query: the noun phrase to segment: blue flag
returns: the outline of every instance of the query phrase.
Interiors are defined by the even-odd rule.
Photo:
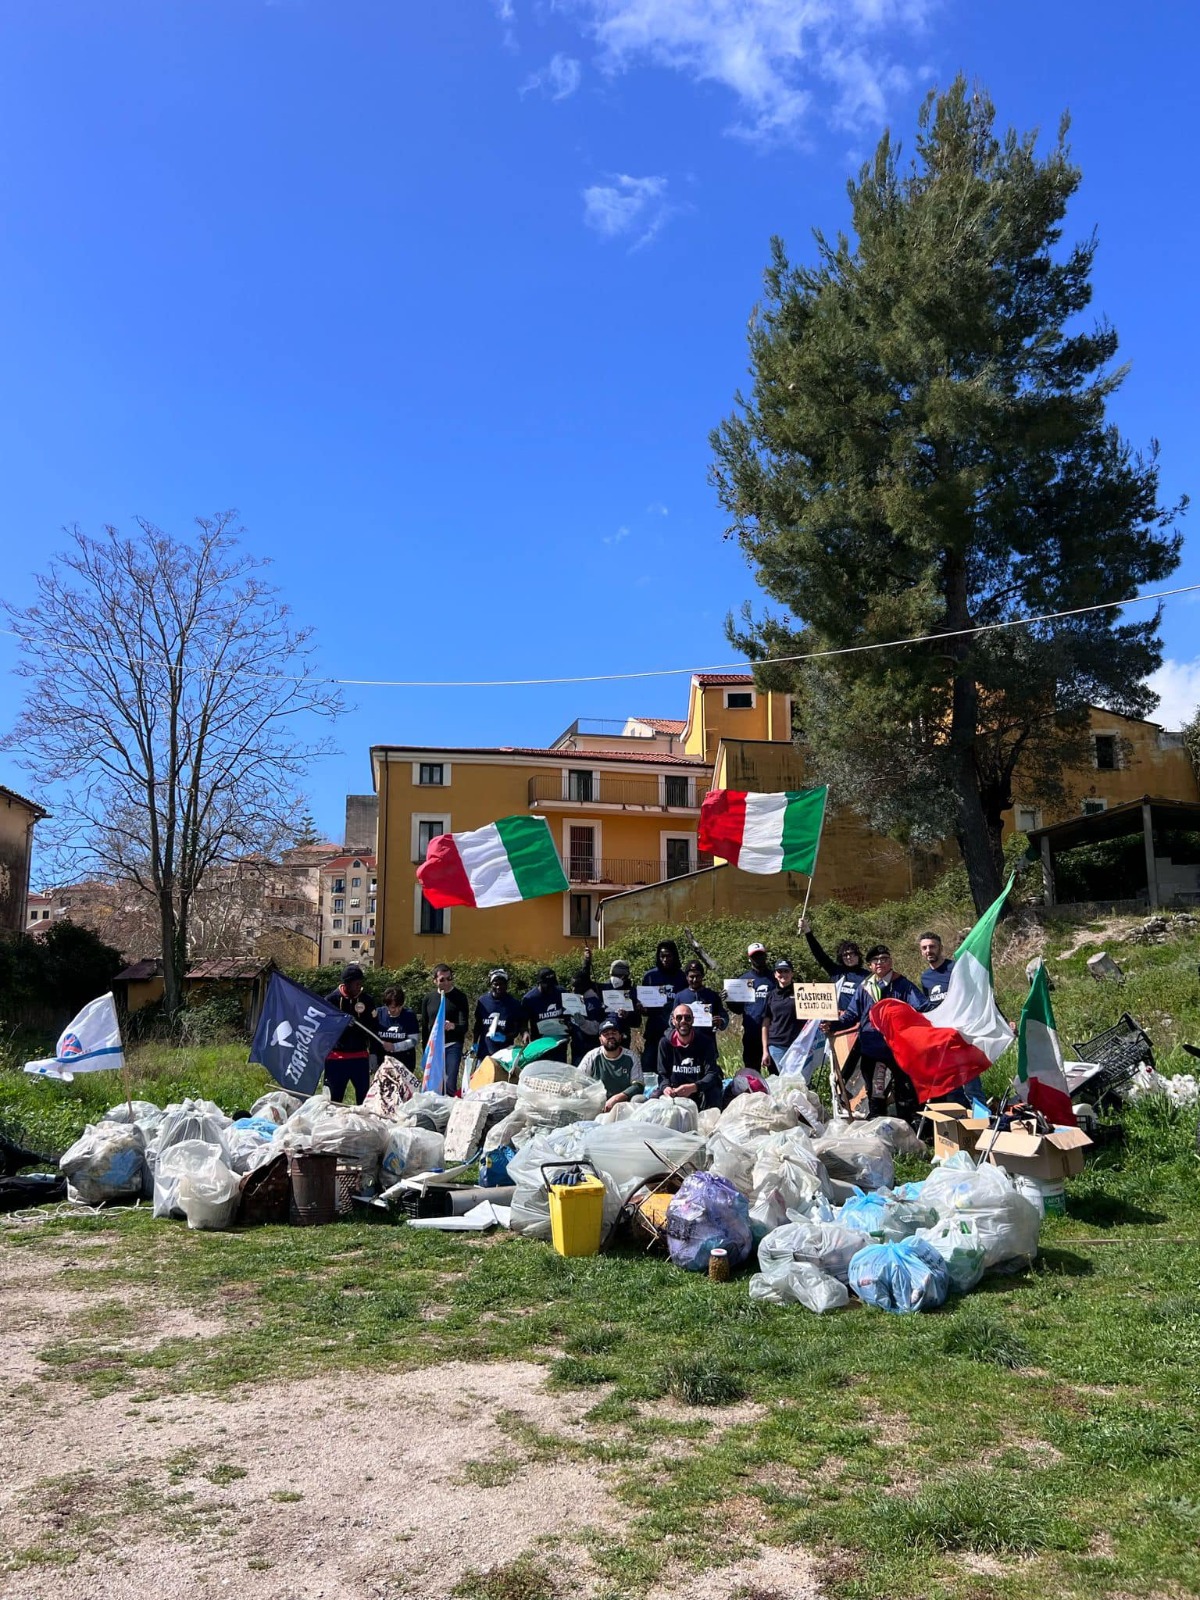
[[[344,1014],[277,972],[273,971],[248,1059],[263,1065],[281,1086],[298,1094],[311,1095],[316,1091],[329,1051],[334,1047],[349,1022]]]
[[[446,996],[442,993],[437,1014],[426,1048],[423,1064],[422,1090],[443,1094],[445,1087],[445,1022]]]

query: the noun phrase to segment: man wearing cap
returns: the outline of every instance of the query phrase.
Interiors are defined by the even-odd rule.
[[[566,1062],[569,1043],[569,1030],[561,991],[554,969],[545,967],[539,971],[536,985],[526,993],[522,1002],[525,1020],[531,1041],[540,1038],[557,1040],[556,1046],[545,1059]]]
[[[370,1085],[370,1055],[372,1039],[359,1023],[373,1031],[376,1003],[363,988],[364,974],[360,965],[348,965],[344,969],[339,987],[324,997],[326,1004],[342,1012],[351,1020],[326,1058],[325,1082],[334,1101],[343,1102],[348,1084],[353,1084],[357,1103],[362,1105]]]
[[[788,958],[781,958],[774,964],[774,986],[765,1000],[761,1015],[761,1050],[759,1071],[773,1072],[804,1026],[803,1020],[797,1016],[795,1005],[793,968]]]
[[[838,1031],[857,1024],[859,1028],[857,1046],[868,1091],[872,1116],[886,1115],[888,1103],[886,1076],[890,1069],[897,1114],[915,1127],[919,1120],[919,1105],[914,1085],[898,1065],[882,1034],[870,1023],[870,1010],[875,1003],[886,998],[899,1000],[922,1012],[928,1009],[928,998],[920,987],[894,969],[890,948],[877,944],[867,951],[867,964],[870,975],[842,1009],[837,1023],[825,1024],[825,1032]]]
[[[631,1046],[633,1026],[640,1009],[637,1001],[628,961],[617,959],[611,963],[607,982],[603,985],[601,998],[605,1016],[615,1020],[620,1029],[622,1042],[627,1049]],[[607,997],[611,994],[620,994],[628,1003],[628,1009],[616,1010]]]
[[[524,1009],[519,1001],[509,993],[509,980],[507,972],[500,967],[489,972],[489,990],[476,1001],[474,1013],[473,1042],[477,1059],[482,1060],[516,1043],[524,1028],[525,1021]]]
[[[744,1069],[756,1073],[760,1070],[762,1053],[761,1025],[763,1008],[774,986],[774,981],[765,946],[761,942],[753,941],[747,947],[748,968],[740,977],[754,990],[754,1000],[747,1002],[730,1002],[729,1010],[743,1017],[742,1051]]]
[[[623,1043],[619,1023],[609,1016],[600,1025],[598,1046],[590,1050],[579,1063],[579,1070],[602,1082],[607,1095],[604,1110],[610,1110],[619,1103],[627,1101],[644,1090],[644,1075],[638,1054]]]

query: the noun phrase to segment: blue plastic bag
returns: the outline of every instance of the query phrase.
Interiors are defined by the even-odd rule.
[[[944,1303],[949,1290],[949,1273],[946,1262],[930,1244],[921,1239],[907,1238],[893,1243],[868,1246],[856,1254],[850,1263],[849,1285],[861,1300],[882,1310],[900,1313],[934,1309]]]
[[[271,1118],[251,1116],[238,1119],[232,1123],[232,1127],[240,1131],[245,1130],[261,1134],[268,1139],[272,1138],[279,1125],[270,1119]]]
[[[887,1207],[887,1201],[882,1193],[876,1192],[867,1193],[856,1187],[854,1195],[842,1205],[838,1214],[838,1220],[844,1225],[870,1235],[877,1235],[881,1233],[883,1217]]]
[[[753,1248],[748,1201],[728,1180],[710,1172],[695,1172],[688,1176],[668,1206],[666,1220],[669,1254],[673,1263],[689,1271],[706,1272],[712,1249],[721,1248],[727,1251],[731,1268],[736,1268],[747,1260]]]
[[[509,1176],[509,1162],[517,1152],[514,1145],[506,1144],[481,1157],[478,1165],[479,1183],[481,1187],[503,1187],[512,1181]]]

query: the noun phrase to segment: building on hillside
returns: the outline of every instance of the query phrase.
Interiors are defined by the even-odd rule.
[[[16,934],[25,930],[29,920],[27,914],[34,829],[38,821],[48,817],[48,812],[36,803],[0,784],[0,934],[9,933]]]
[[[319,914],[319,964],[352,963],[366,966],[374,964],[375,956],[377,889],[375,854],[356,855],[343,853],[323,863],[320,869]]]

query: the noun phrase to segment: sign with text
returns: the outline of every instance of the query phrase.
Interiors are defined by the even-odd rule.
[[[586,1004],[583,996],[566,990],[562,996],[564,1012],[569,1016],[586,1017]]]
[[[794,990],[797,1017],[804,1019],[836,1020],[839,1015],[836,986],[831,983],[795,983]]]
[[[754,986],[748,980],[741,978],[728,978],[723,981],[723,987],[726,998],[730,1002],[742,1004],[753,1003],[756,997]]]
[[[638,984],[636,992],[638,1001],[644,1008],[655,1009],[668,1005],[673,995],[673,990],[665,986],[653,986]]]
[[[712,1028],[714,1024],[711,1005],[704,1002],[697,1001],[690,1004],[690,1008],[693,1014],[693,1022],[695,1027]]]
[[[623,990],[603,989],[602,994],[602,1002],[607,1013],[618,1014],[632,1013],[634,1009],[634,1003],[632,995]]]

